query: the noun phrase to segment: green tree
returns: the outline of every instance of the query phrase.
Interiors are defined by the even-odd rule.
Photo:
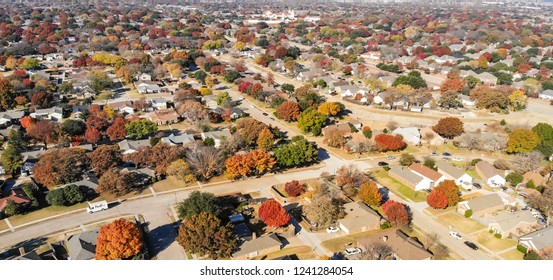
[[[1,161],[5,172],[14,174],[15,173],[20,169],[23,164],[23,158],[21,154],[16,147],[12,145],[8,145],[6,149],[2,152],[1,157]]]
[[[26,151],[29,145],[29,142],[25,136],[24,135],[22,131],[11,130],[8,136],[8,139],[7,144],[13,146],[17,151],[21,152]]]
[[[105,72],[97,71],[93,71],[91,74],[91,86],[96,92],[100,92],[108,88],[114,87],[113,86],[113,82],[111,78],[109,78]]]
[[[185,219],[203,212],[207,212],[215,214],[218,212],[218,207],[215,201],[216,197],[212,193],[195,191],[190,194],[188,198],[178,205],[177,209],[178,213],[180,219]]]
[[[420,72],[416,71],[412,71],[407,75],[399,75],[393,83],[392,86],[396,87],[403,84],[408,85],[415,89],[424,88],[428,87],[426,82],[421,76]]]
[[[232,99],[228,92],[222,92],[217,95],[216,100],[217,105],[221,106],[222,105],[226,105],[226,106],[230,105],[230,103]]]
[[[5,77],[0,77],[0,111],[6,111],[14,107],[15,105],[15,99],[13,86],[8,79],[4,78]]]
[[[409,166],[417,161],[416,160],[416,159],[412,154],[408,153],[402,153],[399,160],[400,165],[405,166]]]
[[[51,191],[46,195],[46,201],[49,205],[56,206],[63,206],[67,204],[63,189],[55,189]]]
[[[236,241],[230,225],[221,223],[223,222],[210,212],[203,212],[189,217],[183,220],[182,225],[180,226],[176,240],[184,249],[199,256],[203,256],[207,255],[213,259],[230,257],[235,247]]]
[[[142,119],[144,120],[132,121],[125,125],[125,129],[128,137],[136,139],[140,139],[153,135],[158,131],[158,127],[157,126],[154,122],[148,120]]]
[[[194,78],[200,81],[204,84],[205,84],[205,80],[207,76],[206,72],[202,71],[203,70],[199,70],[194,73]]]
[[[449,91],[442,93],[440,98],[438,102],[439,107],[444,108],[457,108],[462,107],[461,97],[460,96],[458,92],[452,91]]]
[[[35,69],[39,67],[40,66],[40,62],[35,58],[29,58],[25,59],[21,66],[23,68],[27,70]]]
[[[18,214],[20,211],[20,206],[17,204],[12,200],[8,200],[4,209],[4,214],[5,212],[6,216],[12,216]]]
[[[511,172],[505,177],[506,181],[511,183],[512,186],[516,186],[522,182],[523,181],[523,177],[520,173],[516,172]]]
[[[540,139],[537,133],[531,130],[527,129],[516,129],[510,133],[508,138],[507,147],[507,152],[512,153],[527,153],[535,149],[540,143]]]
[[[232,70],[230,71],[228,71],[226,75],[225,73],[224,80],[229,83],[233,83],[236,79],[240,78],[240,73],[236,71]]]
[[[313,109],[309,109],[299,114],[298,119],[298,126],[302,131],[306,132],[311,133],[316,136],[320,135],[322,129],[326,124],[327,116]]]
[[[73,184],[63,188],[63,194],[68,205],[71,205],[82,202],[85,200],[85,196],[78,186],[74,184]]]
[[[314,163],[318,161],[318,149],[317,145],[313,142],[309,142],[303,137],[301,136],[297,138],[293,138],[291,143],[281,145],[274,150],[274,154],[278,164],[284,167],[295,167],[309,164]]]
[[[85,133],[86,129],[86,125],[83,121],[79,120],[68,119],[63,122],[62,127],[63,132],[71,136],[75,136],[82,135]]]
[[[540,142],[535,149],[539,151],[547,158],[549,158],[553,153],[553,128],[550,124],[544,123],[539,123],[533,127],[532,130],[533,131],[539,136]]]
[[[289,94],[293,93],[295,90],[295,86],[291,84],[289,84],[285,83],[281,85],[281,89],[285,92],[287,92]]]

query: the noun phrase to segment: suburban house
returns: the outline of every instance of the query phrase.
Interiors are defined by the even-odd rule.
[[[161,138],[161,142],[170,144],[171,145],[185,145],[189,143],[191,143],[195,141],[193,135],[186,134],[176,135],[172,132],[169,136]]]
[[[341,219],[337,221],[339,227],[347,234],[351,234],[366,231],[373,230],[381,228],[380,227],[381,218],[379,214],[362,202],[350,202],[343,206],[346,214],[345,218]]]
[[[498,78],[491,74],[487,72],[483,72],[483,73],[476,75],[475,77],[481,80],[483,84],[491,86],[493,86],[497,85]]]
[[[275,233],[271,233],[271,234],[263,236],[264,237],[255,238],[255,236],[250,240],[245,241],[240,245],[235,253],[233,253],[233,259],[240,260],[250,259],[262,255],[268,254],[279,250],[283,247],[283,243]]]
[[[442,145],[445,143],[445,139],[435,132],[433,131],[431,127],[426,127],[421,129],[419,133],[420,133],[421,139],[424,140],[427,144],[437,146]]]
[[[343,133],[345,134],[343,135],[349,135],[351,132],[351,128],[348,122],[345,123],[341,123],[327,126],[322,129],[322,134],[325,135],[329,133],[331,131],[336,129]]]
[[[545,185],[546,181],[545,179],[539,172],[535,171],[529,171],[523,175],[523,183],[528,183],[526,182],[532,181],[533,182],[535,186]]]
[[[143,73],[139,75],[138,78],[139,81],[152,81],[152,79],[151,75],[150,75],[146,73]]]
[[[472,210],[472,215],[482,217],[489,214],[492,214],[505,208],[505,204],[501,198],[497,193],[487,194],[489,195],[480,196],[469,200],[458,202],[457,210],[460,214],[464,215],[467,210]]]
[[[122,154],[128,154],[136,152],[140,147],[149,147],[151,146],[150,141],[149,139],[137,140],[130,140],[126,139],[124,140],[123,140],[118,143],[119,147],[122,151]]]
[[[175,110],[171,108],[165,110],[159,111],[155,111],[151,112],[146,115],[146,118],[153,122],[157,124],[158,126],[163,125],[173,124],[179,122],[179,116]]]
[[[418,128],[414,127],[406,127],[404,128],[400,127],[393,130],[392,134],[401,135],[406,143],[413,145],[419,145],[421,141],[421,135]]]
[[[61,122],[63,117],[63,108],[61,107],[51,107],[53,108],[39,109],[38,109],[34,112],[30,114],[31,117],[37,119],[47,119],[58,122]]]
[[[95,258],[97,238],[99,234],[99,230],[94,230],[88,231],[73,235],[68,238],[66,243],[69,255],[69,260],[90,260]]]
[[[495,188],[500,187],[505,185],[506,181],[499,173],[499,172],[494,166],[489,163],[485,161],[480,161],[475,165],[475,169],[478,175],[485,180],[486,184],[487,184],[491,187]]]
[[[520,237],[518,243],[523,246],[530,250],[540,253],[549,252],[553,252],[553,227],[550,226],[534,232],[528,234]]]
[[[207,132],[202,132],[201,134],[202,140],[209,138],[213,139],[215,143],[214,148],[219,148],[222,142],[226,139],[231,137],[232,136],[229,130],[228,129],[224,129],[224,130],[211,131]]]
[[[446,176],[447,179],[454,180],[457,185],[461,185],[466,189],[471,189],[471,186],[473,178],[469,175],[456,167],[450,164],[445,161],[436,161],[437,171]]]
[[[91,190],[96,190],[99,184],[98,177],[92,172],[87,172],[87,173],[83,175],[83,179],[81,180],[70,183],[56,187],[57,188],[62,188],[66,187],[70,185],[75,185],[79,187],[85,187]]]
[[[8,203],[8,201],[12,201],[16,204],[23,207],[26,205],[28,205],[31,201],[26,195],[22,189],[12,189],[9,194],[9,196],[0,198],[0,213],[3,213]]]
[[[24,117],[25,113],[24,111],[7,111],[5,112],[0,112],[0,125],[1,127],[5,127],[16,122],[18,123],[21,118]]]
[[[487,215],[486,218],[491,218],[492,220],[488,225],[488,229],[492,230],[495,233],[501,234],[502,237],[513,238],[519,237],[531,232],[535,230],[539,226],[535,217],[531,213],[531,211],[516,211],[514,212],[501,212],[494,216]]]
[[[411,188],[417,191],[431,188],[432,181],[431,180],[418,175],[412,172],[408,169],[404,169],[403,167],[399,166],[392,166],[388,173],[390,177]]]
[[[387,245],[391,248],[393,252],[390,258],[396,260],[429,260],[433,257],[432,253],[425,249],[423,245],[417,240],[409,236],[400,230],[394,229],[389,229],[366,238],[361,239],[358,243],[360,248],[365,252],[373,244],[378,243]]]
[[[151,101],[151,106],[158,110],[164,110],[168,108],[167,104],[167,100],[166,99],[161,97],[162,98],[153,98]]]
[[[139,81],[134,84],[138,92],[142,94],[153,93],[159,93],[161,90],[158,84],[154,82],[146,81]]]
[[[431,180],[434,187],[438,185],[441,182],[447,179],[446,176],[443,175],[424,165],[420,163],[413,163],[407,168],[410,170],[414,173],[427,179]]]
[[[538,96],[540,99],[553,100],[553,90],[549,89],[542,91]]]
[[[132,114],[134,113],[134,109],[133,106],[132,101],[123,101],[119,102],[115,102],[106,104],[113,109],[115,111],[122,112],[120,113]]]

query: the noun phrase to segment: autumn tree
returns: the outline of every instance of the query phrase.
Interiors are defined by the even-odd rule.
[[[0,76],[0,110],[2,111],[6,111],[14,107],[15,104],[14,99],[14,90],[13,86],[8,79],[7,79],[2,76],[1,78]]]
[[[107,260],[128,259],[140,253],[142,249],[142,245],[141,232],[136,224],[127,220],[121,218],[114,221],[109,224],[102,227],[99,232],[96,242],[97,242],[96,249],[96,260]]]
[[[210,212],[202,212],[184,219],[178,231],[178,234],[176,240],[185,250],[197,255],[202,256],[208,255],[211,259],[224,258],[230,258],[235,247],[236,241],[230,225],[225,224]]]
[[[132,121],[126,124],[125,126],[125,130],[128,137],[136,139],[141,139],[145,137],[150,136],[156,133],[158,129],[157,125],[153,122],[149,120],[143,119],[142,120]]]
[[[257,147],[260,149],[270,150],[273,146],[275,141],[275,137],[274,136],[269,128],[265,127],[259,134],[259,135],[256,142],[257,143]]]
[[[108,128],[106,131],[106,135],[108,136],[111,141],[120,140],[124,139],[127,136],[125,127],[127,123],[127,122],[124,118],[118,117],[116,118],[115,118],[112,124]]]
[[[549,158],[553,153],[553,128],[550,124],[544,123],[538,123],[531,129],[538,135],[540,139],[539,143],[535,149],[543,154],[544,157]]]
[[[93,127],[90,127],[86,129],[84,137],[86,141],[87,141],[90,143],[96,143],[102,138],[102,134],[101,131]]]
[[[415,157],[412,154],[408,153],[402,153],[400,156],[399,163],[400,165],[405,166],[409,166],[417,161]]]
[[[63,149],[55,149],[41,156],[37,163],[33,168],[34,177],[37,183],[44,185],[51,188],[61,184],[65,184],[81,180],[83,172],[88,169],[89,161],[84,150],[77,148],[65,148]]]
[[[90,160],[90,165],[93,170],[98,174],[102,174],[108,170],[115,167],[119,166],[122,162],[122,157],[120,149],[117,145],[101,145],[95,150],[87,155]]]
[[[453,78],[449,78],[443,81],[441,85],[440,90],[442,94],[449,91],[456,92],[460,92],[465,86],[465,82],[461,79],[457,77]]]
[[[320,135],[322,128],[326,125],[327,117],[323,114],[311,108],[303,112],[298,115],[298,126],[302,131],[306,132],[311,133],[316,136]]]
[[[435,191],[440,192],[446,197],[447,201],[447,206],[454,206],[458,203],[460,199],[459,192],[459,188],[456,184],[454,180],[445,180],[441,182],[440,182],[437,187],[434,188],[433,192]]]
[[[406,226],[410,224],[409,214],[404,204],[397,202],[393,200],[389,200],[382,205],[382,209],[385,215],[387,220],[391,223],[396,226]]]
[[[299,104],[293,101],[286,101],[281,104],[277,109],[277,115],[279,119],[282,119],[286,121],[296,121],[300,113],[300,109]]]
[[[350,164],[351,165],[345,165],[340,168],[336,171],[336,185],[341,188],[348,196],[352,197],[356,195],[357,190],[359,186],[365,182],[369,181],[368,176],[354,166]]]
[[[208,192],[192,191],[190,195],[179,204],[177,208],[178,215],[180,219],[184,220],[195,215],[197,215],[203,212],[208,212],[216,215],[219,209],[216,203],[216,198],[214,194]]]
[[[432,129],[441,136],[446,138],[451,139],[462,134],[464,132],[464,128],[463,127],[464,123],[458,118],[454,117],[447,117],[440,119],[438,123],[434,126],[433,125]]]
[[[376,145],[376,149],[383,152],[388,151],[396,151],[404,149],[406,146],[406,144],[401,136],[395,136],[387,134],[380,134],[375,136],[374,140]]]
[[[381,205],[382,201],[382,194],[380,193],[376,184],[374,181],[368,181],[360,185],[358,196],[361,200],[362,201],[372,206],[376,206],[377,207]]]
[[[236,133],[242,137],[250,147],[256,145],[256,142],[259,137],[259,135],[264,128],[267,128],[267,125],[253,118],[242,118],[237,121],[236,126]]]
[[[186,161],[182,159],[177,159],[179,160],[174,161],[168,166],[166,171],[167,175],[173,176],[179,180],[186,182],[184,183],[189,183],[194,181],[195,179],[194,175],[189,165]]]
[[[288,195],[292,197],[296,197],[300,195],[305,192],[305,185],[296,180],[295,180],[285,183],[285,191]]]
[[[227,177],[231,179],[235,179],[241,177],[245,177],[250,175],[259,174],[263,174],[264,172],[272,170],[277,161],[265,150],[257,149],[259,150],[254,150],[248,153],[241,154],[237,154],[229,158],[225,163],[226,169],[226,173]]]
[[[442,93],[439,100],[438,101],[438,105],[439,107],[448,109],[451,108],[456,108],[463,107],[463,105],[459,93],[454,91],[447,91]]]
[[[113,168],[103,173],[99,180],[97,191],[101,193],[111,193],[117,196],[121,196],[126,194],[132,191],[135,186],[135,182],[139,181],[136,174],[133,172],[124,173],[117,169]]]
[[[178,107],[177,112],[193,124],[197,124],[204,120],[208,118],[207,111],[205,107],[202,103],[193,100],[187,99]]]
[[[341,111],[342,109],[338,103],[336,102],[326,102],[319,105],[318,110],[319,112],[324,114],[328,116],[334,116],[338,115]]]
[[[444,194],[442,190],[435,189],[430,192],[430,193],[427,197],[427,202],[429,206],[435,209],[443,209],[447,208],[448,204],[448,200],[446,195]]]
[[[24,117],[20,119],[20,123],[23,128],[28,129],[33,125],[35,124],[36,120],[30,116],[24,116]]]
[[[49,144],[53,144],[57,143],[58,138],[58,134],[57,132],[58,128],[58,124],[48,120],[40,120],[30,127],[27,131],[27,135],[34,139],[38,141],[43,142],[45,147]]]
[[[286,210],[282,207],[280,203],[273,199],[272,199],[265,202],[260,206],[259,211],[259,217],[263,220],[266,225],[277,228],[287,225],[290,221],[290,217]]]
[[[343,147],[346,143],[346,139],[344,137],[345,133],[342,131],[336,128],[332,129],[326,131],[328,132],[325,133],[323,142],[334,148],[339,148]]]
[[[516,129],[511,132],[508,137],[507,148],[507,153],[527,153],[535,149],[540,143],[540,139],[539,135],[535,132],[529,129],[524,129]]]

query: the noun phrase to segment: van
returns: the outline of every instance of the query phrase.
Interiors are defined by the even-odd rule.
[[[103,200],[105,201],[94,202],[96,203],[90,203],[89,201],[89,206],[87,207],[87,211],[89,214],[109,209],[107,201]]]

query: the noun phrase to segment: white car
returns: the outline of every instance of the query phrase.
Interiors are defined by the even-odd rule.
[[[458,157],[454,157],[453,160],[454,161],[458,162],[462,161],[462,158]]]
[[[458,232],[454,231],[451,231],[449,232],[450,236],[451,236],[456,239],[461,240],[463,238]]]
[[[360,253],[361,253],[361,249],[357,247],[353,247],[355,248],[346,248],[344,252],[347,255],[354,255]]]
[[[331,226],[329,227],[325,230],[329,233],[334,233],[340,231],[340,228],[335,226]]]

